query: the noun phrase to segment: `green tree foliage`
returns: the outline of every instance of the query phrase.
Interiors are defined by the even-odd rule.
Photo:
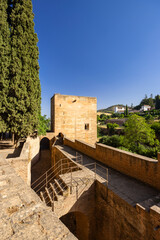
[[[107,123],[107,128],[109,132],[109,135],[113,135],[115,132],[115,130],[118,126],[119,128],[119,125],[115,123]]]
[[[113,135],[111,136],[105,136],[102,138],[101,138],[99,142],[110,146],[118,148],[118,147],[123,146],[123,138],[125,137],[117,135]]]
[[[126,108],[124,114],[126,118],[129,114],[128,110],[128,106],[126,104]]]
[[[106,123],[106,120],[110,118],[110,116],[105,114],[101,114],[99,117],[97,114],[97,120],[101,125]]]
[[[10,42],[10,33],[8,21],[8,13],[7,15],[8,9],[8,5],[6,0],[1,0],[0,3],[0,132],[5,132],[7,128],[6,121],[7,115],[6,113],[8,101],[7,97],[8,93],[9,83],[9,74],[10,56],[10,49],[11,51]]]
[[[108,118],[109,117],[105,114],[102,114],[101,113],[100,118],[102,121],[106,121]]]
[[[97,136],[98,138],[102,136],[102,132],[100,127],[97,126]]]
[[[126,123],[125,124],[125,130],[124,128],[125,135],[125,139],[126,147],[130,148],[129,149],[134,151],[137,146],[138,148],[139,144],[141,144],[150,146],[154,146],[155,144],[155,133],[146,122],[144,118],[136,115],[135,114],[131,116],[130,116]]]
[[[145,119],[148,123],[152,123],[154,121],[154,117],[150,114],[149,113],[145,116]]]
[[[97,115],[97,124],[100,120],[100,117],[101,116]]]
[[[160,109],[160,96],[158,95],[156,95],[155,98],[155,109]]]
[[[160,140],[160,122],[154,122],[151,126],[151,127],[155,132],[156,135],[159,140]]]
[[[43,116],[39,115],[39,119],[38,130],[38,135],[45,135],[47,130],[50,130],[50,119],[46,117],[46,115]]]
[[[34,131],[38,126],[38,120],[40,112],[41,94],[39,76],[39,66],[38,61],[39,53],[37,45],[38,40],[37,36],[34,31],[34,24],[33,20],[34,16],[32,10],[32,4],[31,0],[12,0],[11,3],[12,10],[10,16],[11,42],[11,54],[10,77],[10,82],[8,96],[7,121],[8,126],[12,133],[14,133],[19,137],[28,135]]]

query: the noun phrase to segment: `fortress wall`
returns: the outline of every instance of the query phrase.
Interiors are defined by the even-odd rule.
[[[78,140],[73,141],[67,138],[64,138],[64,145],[67,145],[103,163],[108,166],[121,172],[127,175],[135,178],[156,188],[160,191],[160,154],[158,154],[158,160],[153,159],[149,158],[136,154],[135,154],[118,149],[102,144],[96,144],[95,147]]]
[[[95,156],[96,152],[96,148],[95,145],[91,145],[79,140],[76,140],[74,141],[68,138],[64,137],[63,144],[75,149],[76,150],[81,152],[89,156],[94,158],[95,160],[96,154]]]
[[[130,205],[110,190],[108,189],[102,184],[96,181],[96,197],[95,201],[96,205],[95,208],[96,218],[96,230],[95,235],[96,233],[95,239],[102,240],[118,240],[122,239],[122,240],[126,239],[133,240],[159,240],[160,233],[160,229],[156,227],[160,226],[160,208],[154,205],[150,210],[150,212],[145,211],[143,207],[137,204],[135,208]]]
[[[75,171],[79,170],[81,169],[77,166],[78,165],[74,163],[71,158],[67,157],[69,156],[65,154],[65,153],[60,150],[58,146],[54,146],[53,148],[52,146],[51,153],[51,166],[56,166],[55,169],[57,169],[57,174],[63,174],[69,171],[69,167],[72,167],[72,172]]]
[[[22,150],[19,157],[8,158],[7,161],[11,163],[11,164],[15,169],[19,176],[21,176],[24,181],[30,186],[31,182],[31,165],[35,164],[39,159],[40,142],[39,137],[35,138],[27,137],[26,141],[23,146]]]

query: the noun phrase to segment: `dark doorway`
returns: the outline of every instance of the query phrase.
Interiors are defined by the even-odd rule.
[[[40,148],[41,150],[45,150],[49,149],[49,139],[46,137],[44,137],[40,142]]]

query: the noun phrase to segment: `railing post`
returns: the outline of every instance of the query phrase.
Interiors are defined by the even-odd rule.
[[[54,192],[53,190],[53,195],[52,206],[52,210],[54,213]]]
[[[62,158],[61,160],[61,176],[62,174]]]
[[[72,166],[71,168],[71,183],[70,190],[70,194],[72,194]]]
[[[46,173],[46,188],[48,184],[47,173],[46,171]]]
[[[107,201],[108,199],[108,168],[106,168],[107,174],[106,178],[107,176],[106,182],[107,194]]]
[[[96,161],[95,163],[95,181],[96,179]]]
[[[76,201],[78,198],[78,185],[76,185]]]
[[[81,163],[83,166],[83,156],[81,154]]]
[[[76,154],[76,161],[77,163],[78,156],[77,151]]]
[[[106,180],[107,185],[106,183],[107,187],[108,188],[108,168],[106,168],[107,174],[106,178],[107,177],[106,179],[107,181]]]

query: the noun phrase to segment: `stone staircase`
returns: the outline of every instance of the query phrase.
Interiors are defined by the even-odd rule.
[[[52,207],[52,209],[55,205],[57,201],[62,201],[69,193],[69,186],[64,182],[60,176],[54,179],[50,182],[47,185],[42,192],[41,190],[40,193],[40,197],[43,202],[48,206]]]
[[[74,189],[74,183],[76,182],[74,178],[72,177],[74,172],[77,171],[81,171],[79,165],[72,161],[67,158],[64,158],[57,162],[56,165],[50,168],[35,181],[33,182],[31,186],[34,191],[38,194],[41,199],[47,206],[52,207],[53,212],[55,209],[56,205],[58,205],[67,198],[67,196],[73,193],[72,189]],[[64,180],[64,175],[68,176],[67,177],[67,181]]]
[[[38,179],[31,185],[33,190],[38,194],[41,199],[47,206],[52,208],[52,211],[56,212],[57,216],[60,217],[64,215],[68,211],[69,211],[76,202],[83,194],[86,190],[90,188],[95,180],[96,178],[100,182],[104,183],[105,179],[102,177],[98,176],[96,171],[99,171],[97,163],[93,163],[84,165],[83,166],[78,163],[81,162],[80,156],[76,155],[77,162],[67,158],[62,159],[57,162],[55,166],[52,167],[48,170]]]

